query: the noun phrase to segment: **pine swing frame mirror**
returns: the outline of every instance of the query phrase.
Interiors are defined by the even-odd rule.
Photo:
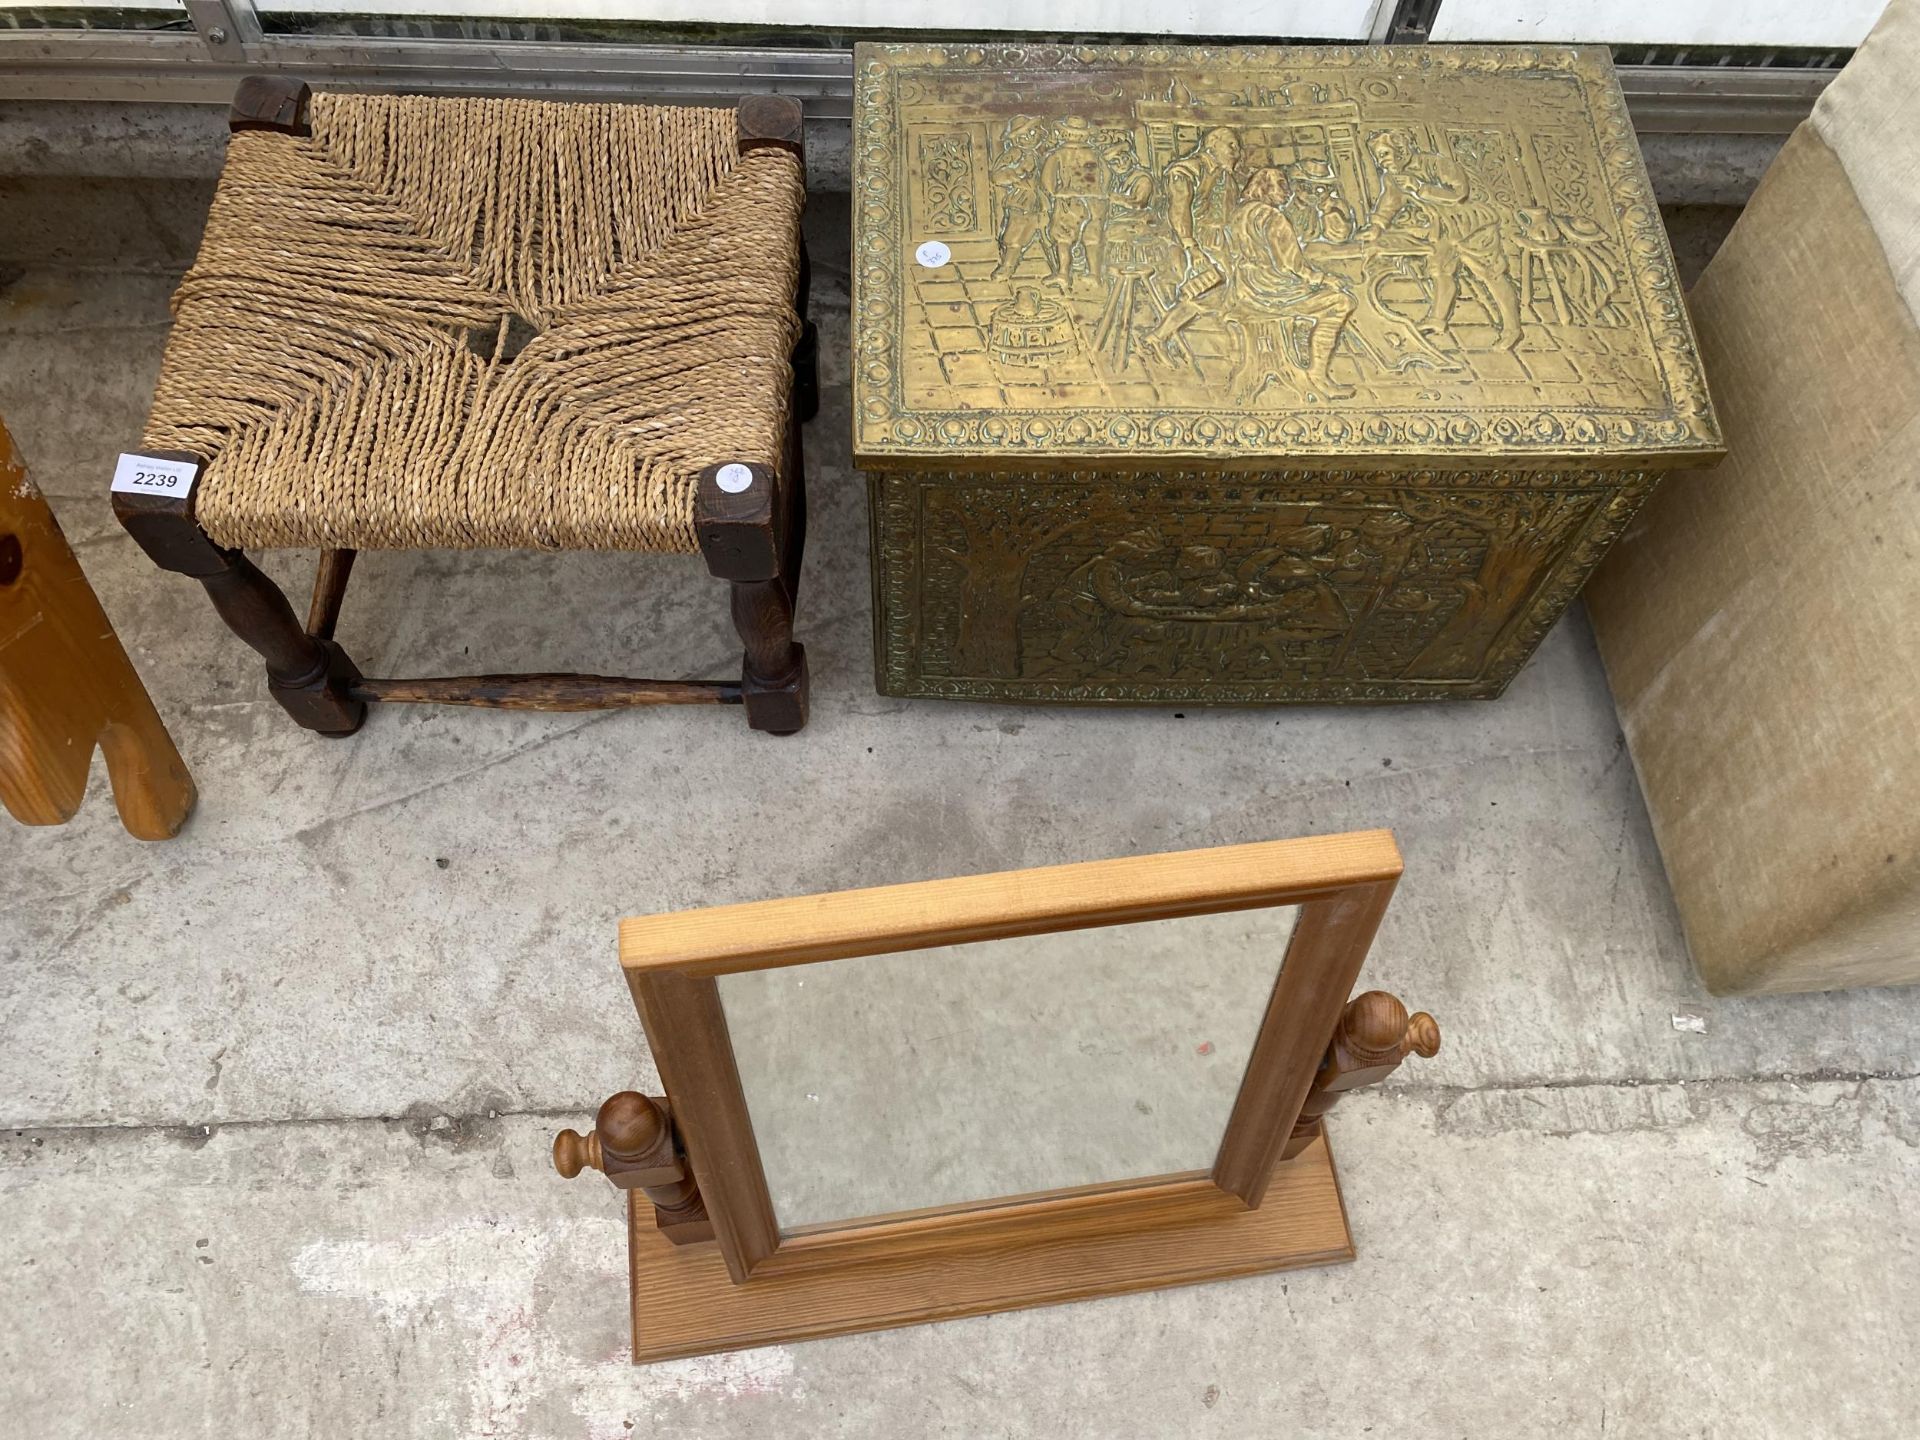
[[[1380,991],[1348,999],[1403,866],[1390,832],[1375,831],[1134,857],[758,902],[624,920],[620,959],[666,1092],[663,1100],[625,1091],[605,1103],[590,1134],[560,1133],[553,1148],[563,1176],[596,1167],[628,1193],[634,1360],[643,1362],[1349,1260],[1355,1254],[1320,1117],[1342,1091],[1383,1078],[1411,1051],[1435,1052],[1438,1028]],[[779,1225],[719,984],[728,975],[992,940],[1280,906],[1299,907],[1211,1167],[790,1228]]]

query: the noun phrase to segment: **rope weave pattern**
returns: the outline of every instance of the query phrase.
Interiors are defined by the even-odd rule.
[[[316,94],[311,101],[311,139],[251,131],[234,135],[200,252],[173,299],[174,323],[142,446],[191,452],[209,461],[197,488],[196,518],[216,543],[238,547],[611,549],[692,552],[696,473],[717,460],[781,463],[798,320],[793,311],[804,184],[796,157],[775,148],[738,155],[732,110],[530,101]],[[516,356],[508,341],[534,330]]]

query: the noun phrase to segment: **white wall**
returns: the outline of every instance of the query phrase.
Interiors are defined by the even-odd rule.
[[[1013,0],[255,0],[259,11],[461,16],[508,19],[613,19],[779,26],[994,32],[1011,30],[1363,40],[1372,33],[1376,16],[1392,12],[1392,0]],[[1640,44],[1853,47],[1864,37],[1887,0],[1442,0],[1432,38],[1439,41],[1526,41]],[[180,8],[176,0],[60,0],[67,8]]]
[[[255,0],[258,10],[533,19],[611,19],[908,30],[918,27],[965,33],[1015,30],[1178,35],[1293,36],[1338,40],[1365,40],[1381,0],[1135,0]]]
[[[1643,0],[1442,0],[1431,39],[1467,41],[1511,40],[1688,45],[1765,45],[1851,48],[1861,42],[1887,0]]]

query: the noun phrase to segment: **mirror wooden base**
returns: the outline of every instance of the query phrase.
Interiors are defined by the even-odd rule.
[[[733,1282],[718,1245],[675,1245],[656,1228],[653,1206],[630,1191],[629,1214],[634,1360],[640,1363],[908,1325],[1352,1260],[1354,1251],[1325,1135],[1314,1137],[1296,1157],[1276,1166],[1260,1207],[1249,1211],[1233,1196],[1216,1190],[1218,1211],[1192,1224],[1118,1229],[1096,1224],[1010,1249],[1003,1234],[983,1234],[977,1248],[881,1253],[857,1262],[756,1274],[743,1283]]]

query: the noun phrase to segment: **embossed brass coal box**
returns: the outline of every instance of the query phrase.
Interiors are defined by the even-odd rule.
[[[1609,59],[1597,50],[1473,47],[1289,49],[866,45],[856,52],[854,457],[870,478],[878,685],[887,694],[1052,702],[1249,703],[1492,697],[1502,692],[1665,469],[1712,462],[1723,450],[1664,233]]]

